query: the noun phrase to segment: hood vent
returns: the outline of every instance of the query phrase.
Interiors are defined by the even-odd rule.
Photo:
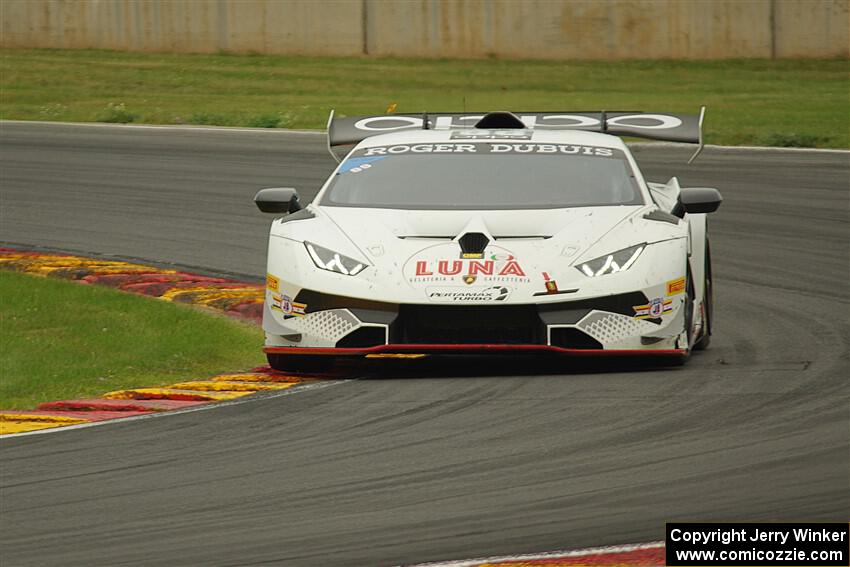
[[[399,235],[396,237],[400,239],[421,240],[439,240],[450,241],[454,239],[454,236],[426,235]]]
[[[505,235],[501,236],[493,235],[492,237],[494,241],[505,240],[546,240],[552,238],[552,235]],[[397,235],[396,238],[404,240],[426,240],[449,241],[454,240],[454,236],[444,235]]]
[[[552,235],[523,235],[501,236],[495,236],[494,234],[493,238],[497,241],[502,240],[546,240],[552,238]]]
[[[468,232],[459,238],[458,241],[460,245],[463,258],[481,258],[489,242],[489,238],[481,232]]]

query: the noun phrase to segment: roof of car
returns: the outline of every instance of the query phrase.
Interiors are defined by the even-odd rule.
[[[573,144],[619,149],[625,149],[625,145],[621,138],[613,135],[577,130],[512,129],[508,130],[485,130],[469,128],[459,129],[408,130],[370,136],[357,144],[356,148],[364,148],[394,144],[437,143],[473,143],[477,142]]]

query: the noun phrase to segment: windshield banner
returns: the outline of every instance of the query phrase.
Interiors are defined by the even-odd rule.
[[[570,144],[554,144],[518,142],[502,143],[489,142],[479,143],[431,143],[397,144],[364,148],[354,152],[347,162],[358,158],[378,156],[386,156],[408,154],[439,154],[443,153],[458,154],[549,154],[591,156],[625,159],[623,151],[612,148]]]

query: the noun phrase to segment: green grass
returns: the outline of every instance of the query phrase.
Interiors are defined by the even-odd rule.
[[[112,289],[4,271],[0,273],[0,409],[30,409],[42,402],[62,399],[97,396],[115,389],[163,385],[183,380],[209,377],[217,373],[244,370],[263,363],[261,330],[257,327],[188,307],[125,293]]]
[[[696,112],[701,104],[707,105],[707,142],[721,144],[793,145],[850,148],[850,61],[838,60],[621,61],[613,62],[327,58],[253,55],[146,54],[96,50],[4,50],[0,51],[0,118],[8,119],[309,128],[324,128],[331,107],[344,115],[383,113],[389,103],[398,103],[397,112],[511,109],[518,110],[640,110]]]

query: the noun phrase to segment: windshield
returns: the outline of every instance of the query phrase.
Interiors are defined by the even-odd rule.
[[[640,191],[624,153],[615,149],[588,146],[527,143],[488,143],[453,143],[403,144],[366,148],[353,152],[339,168],[322,199],[321,205],[384,208],[441,210],[460,209],[531,209],[644,204]]]

